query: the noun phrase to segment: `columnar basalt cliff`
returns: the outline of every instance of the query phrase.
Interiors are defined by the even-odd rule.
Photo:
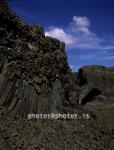
[[[49,37],[45,37],[43,29],[41,26],[35,26],[37,25],[30,26],[25,23],[14,14],[3,0],[0,3],[0,105],[6,107],[8,111],[9,111],[16,115],[24,116],[28,113],[32,112],[36,113],[41,112],[43,113],[50,112],[62,111],[62,106],[66,106],[72,103],[72,97],[72,93],[70,88],[70,83],[72,79],[71,72],[67,62],[67,57],[65,51],[65,44],[56,39]]]
[[[97,66],[85,67],[81,68],[78,73],[73,74],[67,62],[67,58],[65,50],[65,44],[56,39],[45,36],[43,28],[38,25],[28,25],[15,15],[8,6],[5,0],[0,0],[0,150],[64,150],[114,150],[114,104],[113,100],[114,78],[113,74],[114,70],[113,68],[109,68]],[[53,113],[74,114],[78,116],[77,120],[73,119],[56,119],[58,120],[49,119],[34,121],[34,119],[29,120],[26,115],[30,113]],[[96,100],[100,102],[110,102],[111,105],[95,105],[95,108],[85,104],[91,103],[96,104]],[[87,115],[91,118],[83,118],[83,114]]]

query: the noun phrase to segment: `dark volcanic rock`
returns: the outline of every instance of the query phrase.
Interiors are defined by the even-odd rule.
[[[54,112],[58,111],[59,107],[63,105],[68,106],[72,101],[72,95],[71,88],[69,91],[68,87],[70,87],[70,79],[66,76],[71,76],[71,72],[67,62],[67,57],[65,51],[65,44],[56,39],[49,37],[45,37],[43,29],[41,26],[35,26],[37,25],[30,26],[25,23],[14,14],[7,5],[4,1],[0,1],[0,105],[4,106],[9,111],[15,115],[24,116],[28,113],[33,112],[35,113],[40,112],[44,113],[49,112]]]
[[[75,84],[79,86],[81,93],[80,91],[80,95],[79,102],[83,104],[92,101],[99,101],[107,103],[114,103],[114,71],[112,66],[112,68],[108,68],[103,66],[94,65],[92,66],[86,66],[81,68],[78,73],[77,77],[75,79]]]
[[[77,106],[78,102],[84,105],[89,102],[99,98],[103,99],[104,98],[111,94],[113,97],[113,78],[113,68],[98,67],[98,66],[82,68],[76,76],[72,74],[67,62],[67,58],[65,50],[65,44],[56,39],[49,37],[45,37],[43,28],[38,25],[32,25],[30,26],[17,17],[10,9],[4,0],[0,0],[0,150],[64,150],[114,150],[114,110],[112,106],[107,108],[101,107],[98,112],[103,117],[99,121],[92,112],[87,110],[81,106]],[[27,113],[53,113],[74,113],[78,114],[83,113],[90,113],[90,119],[82,120],[84,119],[74,120],[67,119],[49,120],[43,120],[39,119],[38,121],[31,119],[30,121],[27,117]],[[72,79],[75,78],[75,81]]]

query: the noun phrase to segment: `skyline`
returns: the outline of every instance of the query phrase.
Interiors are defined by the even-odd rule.
[[[114,32],[113,28],[114,24],[113,17],[114,19],[114,4],[113,0],[106,0],[102,1],[94,0],[85,0],[87,1],[79,0],[76,1],[74,0],[67,1],[63,0],[38,0],[40,1],[35,0],[31,1],[32,0],[16,0],[18,1],[11,0],[7,0],[10,6],[18,16],[19,16],[25,21],[30,24],[39,24],[43,26],[45,30],[45,35],[47,35],[58,39],[66,43],[66,50],[68,58],[69,65],[70,65],[73,71],[75,71],[82,66],[96,64],[94,65],[114,66]]]

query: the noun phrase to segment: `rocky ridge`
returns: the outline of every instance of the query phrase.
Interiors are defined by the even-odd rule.
[[[101,102],[101,104],[114,104],[114,72],[113,67],[110,67],[108,68],[104,66],[94,65],[90,65],[92,66],[85,66],[79,69],[79,73],[78,71],[77,76],[76,75],[74,76],[75,84],[78,85],[78,86],[80,90],[80,98],[78,98],[80,104],[85,104],[89,102],[93,102],[92,103],[96,101],[97,102]],[[81,96],[82,95],[84,96]]]

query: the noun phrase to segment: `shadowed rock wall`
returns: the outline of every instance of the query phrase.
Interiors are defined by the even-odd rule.
[[[113,67],[109,68],[103,66],[95,65],[90,65],[92,66],[87,66],[80,68],[79,72],[77,74],[77,78],[75,75],[75,83],[76,87],[78,85],[79,90],[80,89],[79,99],[80,103],[84,104],[86,102],[84,102],[86,98],[88,99],[87,102],[94,101],[94,100],[98,102],[104,102],[108,104],[108,103],[114,103],[114,71]],[[99,91],[97,92],[95,92],[95,90]],[[94,92],[92,92],[93,90]]]
[[[5,107],[9,111],[15,115],[24,117],[28,113],[32,112],[36,113],[40,112],[44,113],[49,112],[63,111],[63,107],[67,107],[68,105],[72,105],[72,101],[76,102],[74,101],[73,95],[71,83],[72,79],[71,71],[69,67],[67,62],[67,58],[65,50],[65,44],[56,39],[49,37],[45,37],[43,28],[41,26],[33,25],[29,26],[16,16],[10,9],[4,0],[1,0],[0,3],[0,105]]]

